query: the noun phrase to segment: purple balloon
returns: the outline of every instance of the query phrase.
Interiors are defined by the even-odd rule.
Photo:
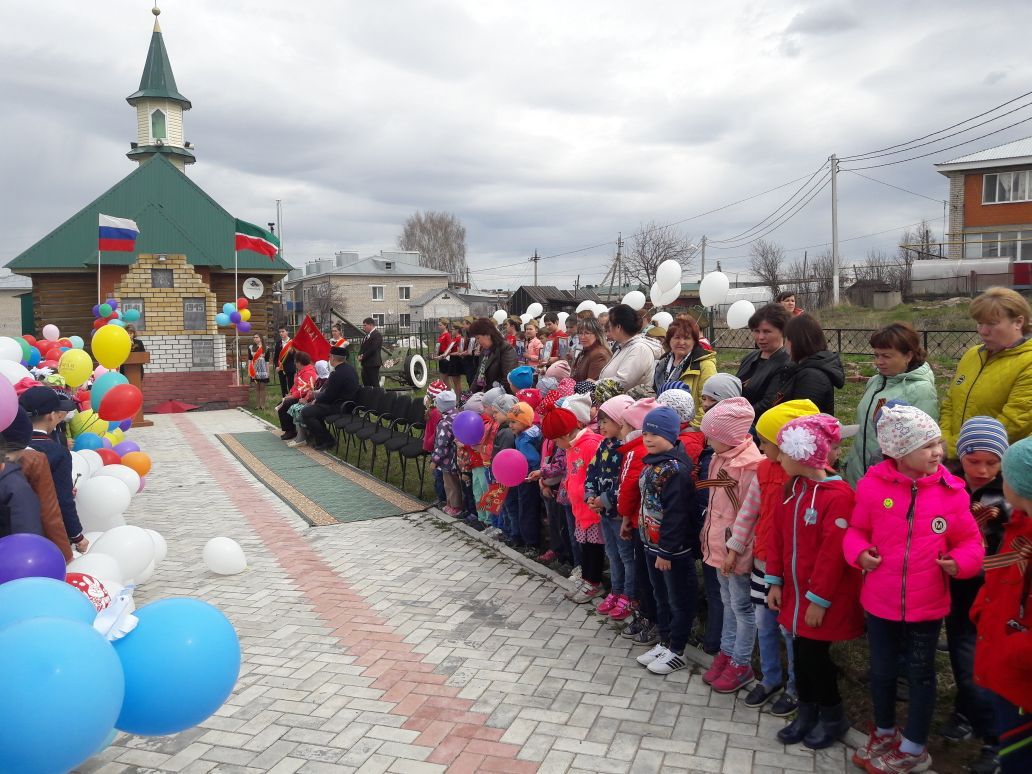
[[[128,418],[120,422],[118,426],[124,432],[129,430],[132,424],[132,418]]]
[[[120,457],[131,452],[141,451],[141,449],[139,445],[133,441],[127,440],[128,441],[123,441],[114,446],[113,449]]]
[[[115,299],[109,299],[105,302],[110,305],[113,311],[118,309],[118,301]]]
[[[251,324],[247,321],[242,321],[237,324],[237,328],[240,333],[247,333],[251,331]]]
[[[94,317],[98,317],[100,316],[99,309],[99,305],[94,305],[92,308],[92,313]]]
[[[465,445],[475,445],[483,439],[485,428],[481,415],[474,411],[466,410],[459,413],[455,418],[453,424],[453,432],[456,439]]]
[[[138,489],[138,493],[144,491],[144,489],[146,485],[146,477],[141,475],[140,480],[140,484]]]
[[[32,577],[46,577],[61,581],[65,579],[66,567],[63,555],[54,543],[38,535],[27,533],[19,533],[0,538],[0,584],[21,578]]]
[[[103,448],[113,449],[113,445],[109,438],[104,437],[102,440]]]
[[[243,321],[241,316],[238,311],[234,311],[229,315],[231,323],[238,324]]]

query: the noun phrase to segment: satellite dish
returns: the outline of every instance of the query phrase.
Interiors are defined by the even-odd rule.
[[[243,285],[243,294],[247,299],[255,300],[261,297],[264,291],[264,285],[257,277],[251,277],[244,280]]]

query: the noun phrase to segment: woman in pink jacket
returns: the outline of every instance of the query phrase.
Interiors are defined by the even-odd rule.
[[[943,455],[941,431],[933,419],[914,406],[888,404],[876,419],[878,443],[887,460],[870,468],[858,483],[855,508],[842,545],[847,562],[866,571],[860,601],[866,613],[871,664],[870,683],[876,723],[866,746],[855,753],[852,761],[872,773],[926,771],[931,763],[926,744],[935,703],[935,651],[942,620],[950,610],[949,577],[968,578],[979,573],[984,552],[979,530],[972,516],[964,483],[941,466]],[[907,724],[901,735],[896,727],[895,698],[898,668],[902,656],[910,688]]]

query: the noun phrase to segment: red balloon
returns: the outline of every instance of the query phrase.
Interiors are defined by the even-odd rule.
[[[94,450],[101,457],[104,465],[119,464],[121,459],[119,455],[111,449],[102,447]]]
[[[37,344],[37,340],[32,334],[26,334],[21,337],[32,347],[35,347]]]
[[[57,345],[60,347],[65,347],[70,349],[74,347],[72,343],[69,338],[62,338],[57,341]]]
[[[63,353],[62,352],[59,347],[55,346],[49,349],[48,349],[45,355],[45,359],[49,361],[59,361]]]
[[[142,392],[135,386],[130,384],[120,384],[108,390],[101,401],[97,414],[102,420],[119,422],[133,417],[142,406],[143,400]]]
[[[248,308],[249,303],[247,298],[242,297],[237,299],[236,304],[238,311]]]
[[[99,329],[106,324],[106,320],[103,318],[98,318],[93,323],[93,329]]]
[[[111,601],[110,595],[98,579],[93,576],[81,573],[67,573],[65,579],[68,584],[81,591],[95,607],[98,612],[108,607]]]

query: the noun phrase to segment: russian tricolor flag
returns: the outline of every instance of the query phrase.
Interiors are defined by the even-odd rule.
[[[139,228],[133,220],[125,219],[99,214],[99,251],[121,251],[132,252],[135,247],[135,241],[139,234]]]

